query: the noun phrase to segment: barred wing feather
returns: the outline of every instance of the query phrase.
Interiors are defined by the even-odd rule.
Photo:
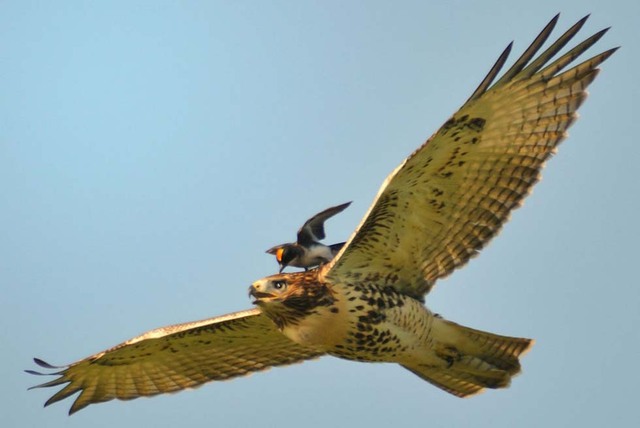
[[[574,37],[588,17],[583,18],[534,59],[551,33],[557,21],[556,15],[515,64],[492,86],[511,49],[511,45],[505,50],[489,73],[469,99],[427,142],[406,159],[385,181],[368,213],[342,250],[331,263],[323,268],[324,278],[335,283],[351,283],[355,281],[392,285],[401,292],[421,300],[437,279],[445,277],[473,257],[499,232],[512,210],[518,207],[538,180],[545,161],[554,153],[558,145],[567,135],[566,130],[577,118],[577,110],[588,95],[586,90],[599,71],[597,67],[617,49],[610,49],[566,70],[567,66],[599,40],[607,30],[602,30],[551,62],[552,57]]]
[[[194,388],[211,381],[230,379],[277,366],[287,365],[318,357],[322,352],[296,344],[279,332],[274,324],[256,308],[201,321],[170,326],[153,330],[114,347],[64,367],[55,367],[39,359],[34,360],[40,367],[57,370],[50,374],[59,377],[33,388],[67,385],[49,398],[45,406],[66,398],[75,393],[80,392],[69,412],[71,414],[91,404],[117,399],[125,400]],[[28,369],[29,373],[43,375]]]

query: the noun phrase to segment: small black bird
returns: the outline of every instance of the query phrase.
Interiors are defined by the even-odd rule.
[[[344,245],[344,242],[330,245],[325,245],[317,241],[325,239],[324,222],[331,217],[342,211],[352,203],[348,202],[343,204],[329,208],[315,215],[305,222],[299,230],[297,234],[297,242],[281,244],[273,247],[265,252],[275,255],[280,267],[280,273],[287,266],[301,267],[307,270],[312,267],[331,261]]]

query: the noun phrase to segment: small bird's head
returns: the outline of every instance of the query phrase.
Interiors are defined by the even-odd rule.
[[[291,323],[296,324],[299,319],[309,314],[318,306],[328,306],[334,303],[334,297],[326,285],[318,281],[317,269],[306,272],[300,272],[272,275],[254,282],[249,288],[249,295],[255,298],[254,303],[281,328],[286,324]]]
[[[280,274],[284,268],[288,266],[295,258],[301,255],[303,251],[300,247],[293,243],[288,243],[275,246],[266,251],[267,253],[275,255],[276,259],[280,266]]]

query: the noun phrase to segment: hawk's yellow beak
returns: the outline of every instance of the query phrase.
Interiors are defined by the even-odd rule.
[[[257,283],[252,284],[249,288],[248,292],[250,297],[254,297],[256,299],[251,303],[255,304],[259,303],[261,299],[274,297],[274,295],[270,293],[266,292],[262,290],[262,284],[257,282]]]

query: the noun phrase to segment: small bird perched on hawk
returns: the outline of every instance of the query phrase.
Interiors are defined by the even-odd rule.
[[[50,370],[56,378],[38,387],[65,385],[47,401],[47,405],[79,392],[69,412],[73,413],[91,404],[116,399],[130,399],[196,387],[210,381],[229,379],[258,371],[328,355],[357,361],[397,363],[441,389],[460,397],[470,396],[486,388],[505,388],[520,370],[519,357],[532,345],[532,340],[497,335],[458,325],[433,314],[422,302],[437,281],[462,266],[494,237],[539,179],[541,170],[577,117],[576,111],[587,96],[586,89],[598,74],[598,66],[617,50],[609,49],[569,68],[570,64],[600,39],[607,29],[596,33],[556,59],[551,59],[580,31],[586,16],[538,55],[558,20],[556,15],[515,63],[496,81],[510,51],[510,44],[469,99],[442,127],[386,178],[371,208],[346,244],[330,262],[310,271],[273,275],[254,282],[249,291],[257,308],[200,321],[159,328],[65,367],[54,367],[36,358],[36,363]]]
[[[303,226],[298,230],[296,243],[287,243],[274,246],[265,252],[275,255],[280,267],[280,273],[288,266],[300,267],[306,270],[312,267],[331,261],[344,244],[344,242],[330,245],[328,246],[318,242],[326,237],[324,229],[324,222],[331,217],[339,213],[349,206],[352,202],[348,202],[343,204],[329,208],[313,216],[305,222]]]

